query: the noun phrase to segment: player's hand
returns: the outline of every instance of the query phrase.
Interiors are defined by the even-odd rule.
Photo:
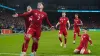
[[[18,17],[18,16],[17,12],[16,14],[12,15],[14,17]]]
[[[82,26],[82,24],[77,24],[78,26]]]
[[[71,24],[71,26],[74,26],[74,24]]]
[[[52,25],[51,30],[54,30],[54,26],[53,27]]]
[[[68,31],[70,28],[71,27],[68,27]]]
[[[57,29],[57,26],[56,27]]]
[[[90,45],[93,46],[93,44]]]
[[[69,30],[69,26],[68,28],[65,29]]]

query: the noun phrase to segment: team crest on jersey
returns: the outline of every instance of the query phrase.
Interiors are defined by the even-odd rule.
[[[41,16],[44,17],[43,13]]]
[[[37,15],[37,13],[34,14]]]

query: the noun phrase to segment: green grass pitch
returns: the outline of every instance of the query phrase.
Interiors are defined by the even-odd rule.
[[[76,39],[76,44],[71,43],[73,42],[73,32],[72,30],[68,31],[68,35],[67,39],[68,37],[67,46],[66,48],[60,47],[60,43],[58,39],[58,31],[54,30],[55,31],[48,31],[42,32],[41,37],[39,43],[39,47],[37,53],[38,56],[83,56],[81,55],[77,55],[73,53],[74,49],[79,45],[80,39],[78,36]],[[21,49],[24,38],[23,39],[24,35],[19,33],[17,34],[4,35],[0,35],[0,56],[19,56],[20,52],[21,54]],[[88,47],[91,51],[92,53],[87,56],[100,56],[100,33],[99,31],[95,32],[97,31],[90,31],[88,32],[93,42],[93,46],[88,45],[90,46]],[[29,55],[31,52],[32,38],[29,44],[29,47],[27,53],[28,55],[26,56],[30,56]]]

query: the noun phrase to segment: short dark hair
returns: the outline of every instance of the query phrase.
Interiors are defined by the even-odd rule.
[[[75,13],[75,15],[80,15],[77,13]]]
[[[44,3],[42,2],[37,2],[43,4],[44,7]]]

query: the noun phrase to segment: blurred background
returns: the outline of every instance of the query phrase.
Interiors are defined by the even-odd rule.
[[[96,10],[99,11],[100,9],[100,0],[0,0],[0,5],[6,6],[17,10],[15,11],[16,10],[12,10],[2,7],[0,7],[0,28],[3,29],[14,29],[14,32],[16,29],[19,33],[19,31],[22,32],[24,31],[24,19],[20,18],[21,17],[15,18],[13,18],[12,15],[13,14],[16,12],[18,13],[22,13],[26,11],[26,7],[29,5],[34,9],[36,9],[38,1],[39,2],[43,2],[45,6],[44,11],[47,12],[50,22],[55,26],[59,19],[60,16],[61,18],[61,12],[58,12],[58,10],[94,10],[92,11]],[[83,21],[84,25],[81,27],[85,27],[91,29],[100,29],[100,12],[66,12],[67,14],[66,16],[68,17],[71,23],[72,24],[73,24],[74,16],[75,13],[78,13],[81,20]],[[44,29],[43,27],[44,30],[48,29],[46,22],[42,22],[44,23],[43,25]],[[70,28],[73,29],[73,26]]]

